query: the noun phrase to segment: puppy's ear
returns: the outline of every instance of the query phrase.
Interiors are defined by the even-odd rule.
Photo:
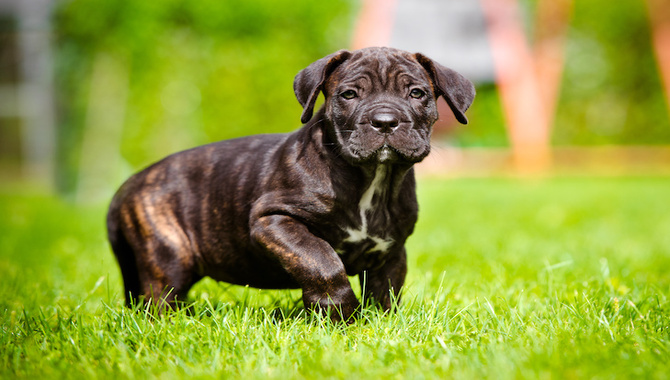
[[[311,119],[315,103],[326,79],[335,69],[351,55],[350,51],[341,50],[337,52],[320,59],[311,64],[296,75],[293,86],[296,97],[304,109],[301,118],[302,123],[306,123]]]
[[[467,124],[468,122],[465,112],[472,103],[475,96],[475,89],[473,84],[467,79],[455,71],[443,66],[427,57],[419,53],[415,54],[417,60],[428,72],[437,91],[436,96],[441,96],[445,99],[458,121],[463,124]]]

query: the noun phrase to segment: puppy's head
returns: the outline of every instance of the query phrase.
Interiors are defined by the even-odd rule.
[[[472,83],[454,71],[443,66],[420,54],[414,54],[391,48],[368,48],[351,52],[342,50],[316,61],[298,74],[293,82],[296,95],[303,108],[302,122],[307,123],[311,119],[315,101],[321,91],[325,96],[325,110],[327,133],[339,146],[342,156],[350,162],[357,165],[384,163],[416,163],[426,157],[430,150],[430,137],[432,126],[438,117],[436,101],[439,96],[443,96],[460,123],[467,123],[465,112],[473,101],[475,91]]]

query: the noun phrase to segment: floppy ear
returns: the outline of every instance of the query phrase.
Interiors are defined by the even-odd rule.
[[[458,121],[463,124],[467,124],[468,120],[464,113],[472,103],[475,96],[475,89],[473,84],[467,79],[458,73],[433,61],[429,58],[419,53],[414,55],[418,61],[428,72],[437,91],[436,96],[441,96],[445,99]]]
[[[315,103],[326,79],[334,70],[340,64],[346,60],[351,54],[349,51],[341,50],[337,52],[320,59],[311,64],[296,75],[293,86],[296,97],[304,109],[301,118],[302,123],[306,123],[311,119]]]

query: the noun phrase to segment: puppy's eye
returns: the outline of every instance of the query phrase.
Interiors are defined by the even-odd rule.
[[[416,99],[420,99],[424,97],[425,96],[425,92],[419,89],[414,89],[410,92],[409,96]]]
[[[343,92],[339,95],[345,99],[350,100],[355,98],[359,96],[358,95],[355,90],[348,90]]]

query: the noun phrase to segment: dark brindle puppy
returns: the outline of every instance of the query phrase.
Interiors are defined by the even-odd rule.
[[[472,84],[460,75],[422,55],[388,48],[370,48],[352,52],[342,50],[315,62],[295,76],[294,89],[303,109],[302,128],[291,134],[260,135],[219,142],[171,155],[130,178],[120,189],[111,203],[107,221],[110,242],[121,267],[128,305],[143,298],[159,303],[184,299],[190,287],[204,276],[231,283],[262,288],[302,288],[305,307],[336,308],[346,320],[360,306],[346,275],[359,275],[365,294],[386,309],[391,308],[391,292],[397,297],[406,276],[406,254],[404,245],[418,218],[413,165],[429,155],[431,127],[437,119],[436,98],[443,96],[460,122],[468,123],[464,113],[476,95]],[[315,102],[321,91],[325,96],[325,106],[312,118]]]

